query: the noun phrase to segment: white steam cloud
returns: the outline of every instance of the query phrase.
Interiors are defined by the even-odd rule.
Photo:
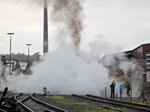
[[[44,57],[44,61],[38,64],[35,64],[33,68],[32,67],[33,73],[31,76],[21,75],[15,76],[17,75],[7,75],[5,76],[5,80],[1,80],[1,87],[3,87],[8,86],[10,91],[19,92],[27,92],[31,93],[35,92],[40,93],[44,92],[42,90],[45,85],[51,94],[87,94],[104,95],[104,88],[107,87],[107,96],[111,95],[110,94],[109,90],[110,90],[109,84],[110,86],[112,79],[107,78],[109,75],[107,67],[106,69],[99,60],[104,54],[109,52],[111,53],[115,53],[111,51],[113,50],[114,51],[118,50],[117,44],[116,46],[111,44],[103,38],[104,39],[97,39],[99,37],[95,37],[97,41],[92,41],[94,42],[89,43],[90,50],[86,51],[80,50],[78,55],[74,52],[75,48],[75,46],[71,44],[71,43],[67,41],[68,35],[68,30],[58,30],[57,33],[56,37],[53,37],[56,39],[55,46],[58,45],[54,50],[50,52]],[[132,70],[133,76],[139,76],[135,74],[137,70],[137,65],[135,62],[127,60],[126,59],[123,55],[119,55],[118,58],[120,58],[124,60],[124,61],[117,66],[125,72],[129,71],[127,70]],[[105,64],[112,65],[112,67],[115,62],[115,58],[114,57],[110,58],[107,58],[106,62],[104,59]],[[119,92],[119,86],[120,82],[117,82],[116,89],[116,94],[118,90]],[[97,46],[102,46],[98,49],[99,47]],[[134,79],[134,78],[136,77],[131,78]]]
[[[8,76],[6,77],[7,81],[7,83],[5,83],[11,90],[19,92],[36,92],[41,93],[44,86],[46,86],[50,93],[55,94],[70,94],[74,93],[79,94],[88,94],[86,93],[100,95],[100,91],[104,89],[107,79],[108,74],[108,70],[102,66],[102,64],[97,61],[90,52],[86,52],[82,51],[79,52],[80,56],[77,56],[75,52],[74,51],[75,47],[67,42],[63,41],[57,49],[49,53],[44,57],[44,61],[39,64],[34,66],[33,69],[33,74],[30,76],[18,75],[20,76]]]
[[[98,48],[93,46],[92,46],[90,51],[79,51],[79,55],[78,55],[74,52],[75,48],[75,46],[71,44],[71,43],[67,41],[68,35],[68,34],[67,30],[59,30],[55,38],[58,45],[58,47],[54,50],[50,52],[44,57],[44,61],[37,65],[37,64],[32,68],[33,72],[34,73],[30,76],[20,75],[17,76],[13,75],[6,75],[5,78],[8,81],[2,80],[1,83],[2,81],[2,86],[8,86],[11,91],[18,92],[28,92],[33,93],[31,92],[43,93],[42,89],[45,85],[51,94],[74,94],[72,93],[79,94],[92,94],[101,95],[105,94],[103,92],[107,82],[108,82],[108,70],[94,57],[97,55],[96,52],[90,52],[93,51]],[[106,42],[100,39],[99,44]],[[100,53],[102,54],[98,54],[101,58],[104,53]],[[90,45],[95,43],[95,41],[94,41],[89,44]],[[98,42],[97,40],[97,44],[98,46]],[[112,48],[115,46],[111,46]]]

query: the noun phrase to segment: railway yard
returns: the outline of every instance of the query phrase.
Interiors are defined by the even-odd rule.
[[[0,43],[0,112],[150,112],[150,29],[150,0],[69,0],[0,0]]]
[[[19,94],[9,93],[5,96],[3,92],[1,99],[2,102],[0,108],[0,112],[150,112],[150,105],[134,103],[118,100],[107,98],[100,97],[92,95],[74,95],[76,94],[68,95],[54,95],[46,94],[48,95],[38,94],[27,94],[21,93]]]

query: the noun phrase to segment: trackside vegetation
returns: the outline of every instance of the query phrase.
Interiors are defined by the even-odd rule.
[[[66,107],[70,109],[75,111],[76,112],[117,112],[117,111],[109,109],[104,108],[97,105],[96,105],[86,102],[83,101],[83,102],[80,101],[75,99],[64,97],[66,96],[47,96],[45,97],[53,101],[58,104]]]

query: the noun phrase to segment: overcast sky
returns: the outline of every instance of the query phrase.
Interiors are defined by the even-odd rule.
[[[149,36],[150,38],[150,0],[85,0],[82,4],[84,8],[83,12],[84,16],[83,17],[84,31],[82,34],[82,41],[89,42],[93,40],[97,35],[101,35],[104,39],[110,42],[115,45],[120,45],[123,49],[121,50],[128,50],[133,49],[138,46],[144,43],[149,43],[150,41]],[[0,0],[0,52],[1,54],[5,53],[9,53],[9,36],[6,34],[9,32],[14,32],[15,34],[12,38],[12,53],[27,53],[27,49],[26,44],[31,42],[32,46],[30,50],[32,54],[40,51],[42,55],[43,29],[43,9],[37,5],[34,5],[30,3],[24,2],[17,2],[20,0]],[[55,27],[50,20],[49,27],[49,35],[54,31]],[[49,37],[49,41],[53,40],[53,38]]]

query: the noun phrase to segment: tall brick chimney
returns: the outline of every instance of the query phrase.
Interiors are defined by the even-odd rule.
[[[44,26],[43,33],[43,54],[44,54],[48,52],[48,9],[47,0],[44,0],[44,24],[43,28]]]

